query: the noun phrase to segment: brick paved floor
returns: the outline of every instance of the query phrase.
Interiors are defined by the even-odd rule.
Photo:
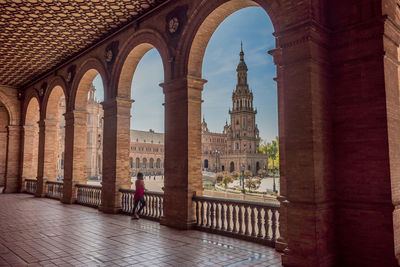
[[[0,194],[0,266],[281,266],[280,255],[274,249],[260,245],[244,241],[196,231],[180,231],[159,225],[159,223],[146,220],[132,221],[128,215],[110,215],[99,212],[95,209],[77,205],[65,205],[56,200],[38,198],[25,194]]]

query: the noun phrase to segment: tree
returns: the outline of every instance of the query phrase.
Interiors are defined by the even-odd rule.
[[[267,171],[263,169],[259,169],[257,174],[262,177],[265,176],[266,176],[267,172]]]
[[[251,178],[246,181],[246,186],[249,190],[249,191],[258,189],[259,188],[261,183],[261,179],[257,179]]]
[[[226,173],[223,175],[222,182],[225,186],[226,189],[228,184],[233,182],[233,178],[230,174]]]
[[[272,170],[275,174],[275,170],[279,170],[279,139],[277,136],[275,141],[274,139],[271,143],[267,142],[264,141],[261,145],[259,151],[263,153],[268,155],[268,168]]]
[[[224,173],[222,172],[220,172],[216,174],[216,182],[218,183],[222,182],[224,175]]]
[[[245,170],[243,173],[244,177],[247,178],[251,176],[252,176],[252,172],[249,170]]]

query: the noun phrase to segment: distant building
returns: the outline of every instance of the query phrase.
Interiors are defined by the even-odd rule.
[[[259,132],[256,122],[256,115],[257,111],[253,106],[253,95],[249,88],[247,81],[247,73],[248,69],[244,59],[244,52],[241,48],[239,65],[237,67],[237,83],[236,88],[232,95],[232,110],[229,110],[230,118],[230,124],[226,123],[222,133],[213,133],[208,130],[207,125],[203,117],[202,128],[202,154],[203,170],[214,171],[227,171],[232,172],[236,171],[249,170],[255,175],[259,169],[267,169],[268,161],[268,156],[259,152],[259,145],[260,141]]]

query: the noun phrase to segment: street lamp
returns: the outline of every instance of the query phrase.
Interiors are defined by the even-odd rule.
[[[244,174],[245,166],[243,163],[241,166],[241,172],[242,170],[241,174],[242,186],[242,193],[245,194],[244,181]]]
[[[216,162],[215,173],[219,172],[218,171],[218,164],[217,166],[218,162],[218,155],[219,151],[217,148],[215,151],[216,158]]]

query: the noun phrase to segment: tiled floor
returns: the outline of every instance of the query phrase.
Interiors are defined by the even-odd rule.
[[[271,248],[239,240],[196,231],[179,231],[159,225],[159,223],[146,220],[132,221],[129,216],[121,215],[108,215],[101,213],[94,209],[77,205],[65,205],[56,200],[35,198],[26,194],[0,194],[0,266],[173,266],[280,266],[280,255]]]

